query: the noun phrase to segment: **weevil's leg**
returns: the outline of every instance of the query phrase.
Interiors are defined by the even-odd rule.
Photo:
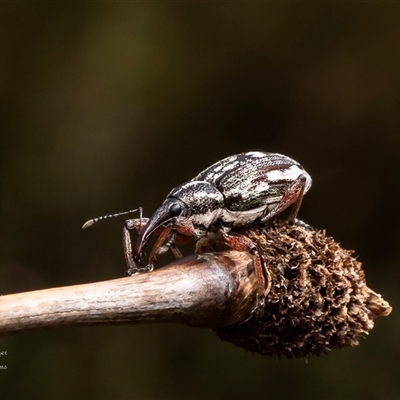
[[[271,279],[268,271],[263,268],[263,263],[260,255],[257,248],[256,244],[250,240],[242,236],[235,236],[222,232],[222,234],[227,244],[234,250],[240,251],[244,251],[251,254],[253,258],[255,269],[256,274],[258,282],[258,294],[262,299],[270,291],[271,285]],[[267,275],[267,288],[266,285],[266,280],[264,274],[264,270]]]
[[[193,224],[189,218],[183,217],[175,217],[173,221],[174,228],[179,234],[177,237],[176,241],[180,244],[184,243],[185,242],[190,238],[199,238],[195,228]]]
[[[133,256],[132,249],[130,234],[130,230],[140,230],[147,222],[148,218],[143,218],[139,219],[135,219],[127,220],[123,229],[123,243],[124,253],[128,269],[126,272],[126,275],[133,275],[149,271],[148,265],[143,268],[139,268],[136,263]]]
[[[182,258],[183,256],[181,252],[177,247],[175,243],[173,243],[170,248],[172,252],[176,259]]]
[[[188,238],[186,238],[175,231],[171,232],[172,229],[164,225],[158,228],[154,232],[155,235],[160,235],[151,252],[149,259],[149,263],[146,267],[140,268],[137,265],[133,257],[132,252],[131,241],[129,231],[133,231],[135,230],[139,232],[147,223],[149,219],[141,217],[143,218],[131,219],[125,221],[125,228],[123,234],[124,252],[128,268],[128,274],[131,275],[149,271],[153,269],[156,256],[165,252],[170,248],[173,255],[177,258],[182,258],[181,252],[177,249],[176,244],[184,243]]]
[[[130,231],[131,231],[135,230],[139,232],[147,223],[148,222],[148,218],[138,218],[136,219],[129,219],[125,221],[125,227]]]
[[[159,236],[150,253],[149,259],[149,263],[148,267],[151,267],[151,271],[153,269],[154,261],[156,260],[156,256],[163,253],[163,252],[167,251],[171,244],[167,245],[168,246],[165,250],[163,247],[164,243],[170,235],[172,230],[172,225],[168,224],[159,235]]]
[[[285,209],[292,204],[294,204],[293,208],[289,217],[287,221],[291,223],[295,220],[301,205],[304,194],[305,187],[306,183],[306,176],[300,175],[292,184],[288,189],[280,201],[275,208],[270,211],[261,221],[265,221],[270,219]]]
[[[131,231],[135,230],[139,232],[141,231],[148,222],[149,218],[144,218],[144,217],[140,219],[130,219],[125,221],[125,225],[127,229]],[[166,225],[162,225],[157,229],[153,232],[155,235],[159,235],[163,232],[166,227]]]
[[[304,196],[305,187],[306,183],[306,177],[303,175],[301,175],[290,188],[295,193],[297,193],[297,197],[290,215],[287,221],[291,223],[293,223],[296,219],[298,213]]]
[[[174,233],[175,232],[171,231],[168,236],[165,240],[164,243],[161,244],[157,250],[157,256],[165,253],[169,250],[173,243],[174,237]]]
[[[184,217],[176,217],[171,223],[171,227],[173,226],[174,228],[166,239],[163,245],[160,245],[159,249],[156,254],[160,254],[170,249],[174,256],[178,259],[184,257],[180,251],[177,247],[177,245],[183,244],[188,241],[191,237],[196,236],[196,233],[193,225],[191,221]]]
[[[189,238],[186,237],[179,234],[174,230],[172,230],[169,235],[165,241],[163,245],[160,246],[157,252],[157,256],[166,252],[170,249],[176,259],[182,258],[183,256],[179,249],[177,248],[177,244],[182,244],[186,242]]]
[[[171,230],[168,236],[165,240],[163,244],[159,246],[158,250],[157,251],[157,255],[163,254],[169,250],[170,248],[172,252],[172,247],[174,246],[175,242],[176,235],[177,233],[173,230]]]
[[[136,269],[138,269],[135,262],[133,258],[132,249],[131,243],[130,232],[126,226],[124,226],[123,231],[123,241],[124,253],[128,269],[127,273],[131,275],[132,274],[134,274]]]
[[[177,246],[186,243],[190,238],[190,236],[186,236],[177,232],[175,232],[175,236],[174,241],[171,245],[171,251],[177,259],[182,258],[183,256]]]
[[[171,250],[176,258],[183,258],[182,253],[178,250],[177,245],[181,245],[187,242],[190,238],[199,239],[199,235],[194,227],[192,222],[188,218],[184,217],[176,217],[173,222],[174,228],[176,232],[173,244],[171,246]]]

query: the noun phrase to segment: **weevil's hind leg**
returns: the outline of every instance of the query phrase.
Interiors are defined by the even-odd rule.
[[[293,204],[293,208],[286,222],[293,223],[295,220],[301,205],[304,194],[307,179],[305,175],[300,175],[291,185],[286,191],[286,192],[280,201],[275,208],[270,211],[261,221],[265,221],[269,220],[276,215],[284,210],[288,207]]]
[[[294,204],[290,215],[287,221],[290,223],[296,222],[295,221],[298,213],[304,196],[305,187],[306,183],[306,177],[302,174],[295,182],[292,186],[293,187],[292,191],[296,193],[298,190],[297,198]]]
[[[252,255],[254,263],[255,271],[257,277],[258,283],[258,294],[261,300],[267,295],[270,290],[271,286],[271,279],[267,270],[263,266],[262,260],[255,243],[248,239],[243,236],[235,236],[222,232],[222,234],[227,244],[234,250],[240,251],[244,251]],[[265,278],[264,272],[267,276]]]

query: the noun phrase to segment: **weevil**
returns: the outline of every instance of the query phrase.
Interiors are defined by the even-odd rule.
[[[123,230],[124,253],[128,267],[127,275],[131,275],[152,270],[156,257],[170,249],[177,259],[182,256],[177,246],[191,238],[198,240],[210,233],[220,234],[232,249],[251,253],[254,257],[254,263],[261,297],[265,290],[265,280],[261,260],[256,245],[248,239],[234,233],[235,228],[242,228],[265,225],[269,220],[290,206],[294,205],[287,222],[295,222],[304,194],[310,189],[312,181],[310,176],[298,162],[284,155],[264,152],[246,152],[228,157],[211,165],[191,180],[176,187],[169,193],[161,205],[150,218],[142,218],[142,208],[96,218],[85,222],[83,229],[100,220],[139,211],[139,218],[126,220]],[[145,267],[138,267],[146,244],[153,233],[159,236],[149,255],[149,264]],[[130,231],[138,231],[137,237],[132,247]]]

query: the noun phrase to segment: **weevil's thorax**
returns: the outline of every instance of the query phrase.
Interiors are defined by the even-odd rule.
[[[211,184],[207,182],[197,181],[190,181],[178,186],[171,191],[167,197],[167,198],[176,198],[182,201],[186,206],[182,216],[190,219],[195,227],[201,231],[206,230],[218,220],[224,207],[224,198],[220,191]]]

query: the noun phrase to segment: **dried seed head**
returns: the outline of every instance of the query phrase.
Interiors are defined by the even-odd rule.
[[[387,316],[391,311],[389,304],[380,296],[366,286],[365,275],[361,267],[361,263],[352,256],[353,251],[342,249],[333,238],[326,236],[325,231],[317,231],[298,225],[275,222],[265,229],[251,229],[239,232],[258,244],[260,254],[272,280],[271,289],[265,300],[265,306],[258,308],[248,320],[240,324],[230,326],[215,328],[215,332],[221,338],[247,350],[263,355],[292,358],[299,357],[303,358],[328,352],[332,349],[352,345],[358,345],[359,338],[367,334],[374,326],[373,319],[379,316]]]

